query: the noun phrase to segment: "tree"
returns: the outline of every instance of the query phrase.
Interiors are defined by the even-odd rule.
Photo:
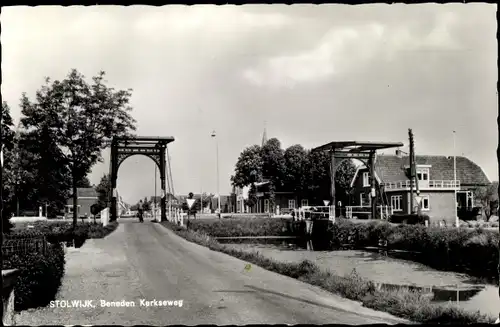
[[[274,211],[275,205],[275,192],[278,190],[282,190],[285,182],[285,160],[284,153],[280,141],[276,138],[272,138],[265,143],[261,150],[262,162],[262,174],[264,178],[269,181],[269,200],[271,211]]]
[[[91,188],[92,186],[90,182],[90,181],[87,176],[83,176],[77,183],[77,187],[80,188]]]
[[[12,204],[13,188],[12,190],[13,180],[12,157],[11,152],[13,148],[14,136],[13,125],[13,121],[10,115],[10,109],[6,102],[3,102],[0,114],[0,146],[3,153],[3,157],[1,181],[1,192],[0,205],[0,215],[3,231],[6,233],[10,232],[11,228],[13,227],[9,220],[13,211]]]
[[[498,214],[497,210],[499,198],[498,193],[498,182],[494,182],[489,185],[484,187],[480,187],[476,189],[475,194],[476,199],[480,202],[483,209],[483,214],[487,220],[490,218],[492,214],[496,213]]]
[[[302,146],[297,144],[298,145],[293,145],[286,149],[284,153],[285,165],[284,188],[288,190],[292,190],[300,195],[302,195],[307,192],[308,180],[309,170],[310,172],[308,153]]]
[[[111,179],[109,174],[104,174],[96,188],[96,191],[98,195],[98,204],[100,209],[102,210],[107,207],[108,207],[109,200],[111,197]]]
[[[252,146],[248,147],[242,151],[237,161],[235,168],[235,175],[231,177],[231,182],[233,186],[239,187],[243,187],[262,180],[263,162],[261,154],[261,147],[257,145]]]
[[[45,128],[51,138],[63,152],[66,166],[70,170],[72,178],[73,202],[77,206],[77,196],[76,191],[79,183],[90,171],[92,166],[102,159],[101,152],[106,146],[105,140],[117,136],[125,136],[136,130],[135,121],[130,114],[132,108],[128,105],[132,90],[120,90],[116,91],[104,84],[105,72],[100,72],[97,76],[93,77],[91,86],[86,82],[83,75],[73,69],[64,80],[51,82],[47,77],[45,83],[36,94],[36,100],[32,103],[24,93],[21,100],[22,116],[21,122],[26,130],[39,130]],[[77,224],[77,211],[74,209],[73,226]]]
[[[63,210],[70,195],[71,185],[71,173],[67,166],[65,157],[61,150],[51,136],[49,126],[45,125],[38,129],[34,129],[30,130],[22,129],[18,131],[17,154],[17,170],[18,178],[16,192],[16,197],[19,199],[21,207],[28,210],[37,210],[38,206],[47,206],[49,210],[49,217],[53,217],[58,213]]]
[[[245,202],[245,205],[250,206],[248,207],[252,208],[256,205],[257,201],[257,193],[255,183],[252,183],[249,190],[248,194],[248,198]]]
[[[309,153],[310,166],[309,183],[309,192],[316,202],[331,198],[331,157],[329,153],[324,152]],[[347,202],[352,191],[350,184],[356,171],[356,167],[351,160],[345,160],[338,164],[335,173],[335,180],[336,202],[341,201],[343,204]]]
[[[330,189],[331,185],[330,172],[330,155],[325,152],[315,152],[309,151],[309,160],[308,189],[309,197],[316,203],[321,203],[325,199],[330,199]]]
[[[340,201],[344,204],[348,202],[353,190],[350,185],[354,176],[356,172],[356,167],[351,160],[343,160],[338,166],[336,170],[335,178],[336,196],[336,202]]]

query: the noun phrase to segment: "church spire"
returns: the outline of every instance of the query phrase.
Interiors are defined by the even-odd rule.
[[[262,139],[262,146],[264,146],[267,142],[268,141],[267,136],[266,126],[266,122],[264,122],[264,129]]]

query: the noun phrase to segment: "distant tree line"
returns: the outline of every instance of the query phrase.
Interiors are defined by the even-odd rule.
[[[235,173],[231,178],[232,185],[236,187],[243,187],[250,186],[247,204],[252,208],[257,202],[257,192],[255,184],[265,180],[270,182],[270,207],[275,208],[275,192],[285,191],[294,192],[298,197],[311,199],[311,202],[321,206],[324,199],[330,199],[330,189],[331,185],[330,174],[330,167],[331,159],[329,154],[325,152],[313,152],[298,144],[290,146],[286,149],[281,149],[281,142],[276,138],[271,138],[263,146],[255,145],[245,148],[241,153],[235,166]],[[345,160],[340,163],[336,171],[335,181],[336,189],[336,198],[343,203],[347,203],[352,193],[350,185],[357,168],[351,160]]]

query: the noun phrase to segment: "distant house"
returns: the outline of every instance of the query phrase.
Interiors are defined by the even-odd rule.
[[[176,204],[180,201],[179,200],[177,197],[170,193],[168,193],[167,196],[167,206],[171,200],[172,204]],[[150,203],[157,203],[155,204],[159,207],[161,203],[161,194],[160,196],[156,195],[158,196],[150,196],[150,200],[149,198]]]
[[[478,187],[487,186],[490,182],[481,167],[465,157],[456,157],[456,183],[454,179],[454,157],[438,156],[416,156],[416,172],[421,199],[421,210],[433,220],[438,221],[444,220],[448,224],[455,224],[455,203],[459,210],[475,207],[474,192]],[[378,155],[375,162],[375,177],[376,183],[380,190],[379,204],[386,204],[392,207],[394,213],[411,213],[410,200],[409,158],[392,155]],[[358,168],[351,184],[353,191],[353,206],[370,207],[372,199],[370,195],[371,185],[371,177],[367,168],[363,165]],[[457,191],[456,203],[454,198],[455,190]],[[414,208],[418,204],[414,200]]]
[[[220,204],[222,214],[223,213],[229,213],[230,211],[231,197],[230,195],[221,195],[221,199]],[[211,198],[211,203],[210,203],[212,211],[215,212],[218,208],[218,200],[217,196],[215,196]]]
[[[86,216],[91,217],[92,215],[90,208],[93,204],[97,203],[98,199],[98,194],[94,188],[77,188],[77,207],[78,217],[84,217]],[[65,215],[68,217],[72,217],[74,208],[73,201],[73,196],[71,196],[67,202]]]

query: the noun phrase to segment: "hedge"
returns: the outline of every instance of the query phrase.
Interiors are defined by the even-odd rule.
[[[232,219],[190,219],[188,229],[207,234],[216,237],[271,236],[294,236],[299,234],[298,229],[292,229],[292,224],[299,226],[299,225],[293,223],[291,219],[257,218],[247,219],[249,218],[236,218]]]
[[[35,252],[27,254],[15,254],[3,261],[3,269],[20,269],[20,274],[14,287],[15,295],[14,310],[19,311],[48,305],[55,297],[61,285],[65,269],[65,262],[64,251],[61,244],[57,244],[48,244],[46,253],[40,252]]]
[[[444,270],[469,273],[476,276],[497,279],[497,271],[499,251],[498,245],[499,239],[499,233],[495,231],[484,230],[480,228],[472,229],[427,227],[418,225],[394,225],[384,222],[375,222],[364,224],[357,224],[340,218],[336,224],[330,224],[328,230],[331,249],[336,249],[346,244],[359,249],[366,247],[376,247],[382,244],[386,246],[387,250],[402,250],[416,252],[415,260],[434,268]]]

